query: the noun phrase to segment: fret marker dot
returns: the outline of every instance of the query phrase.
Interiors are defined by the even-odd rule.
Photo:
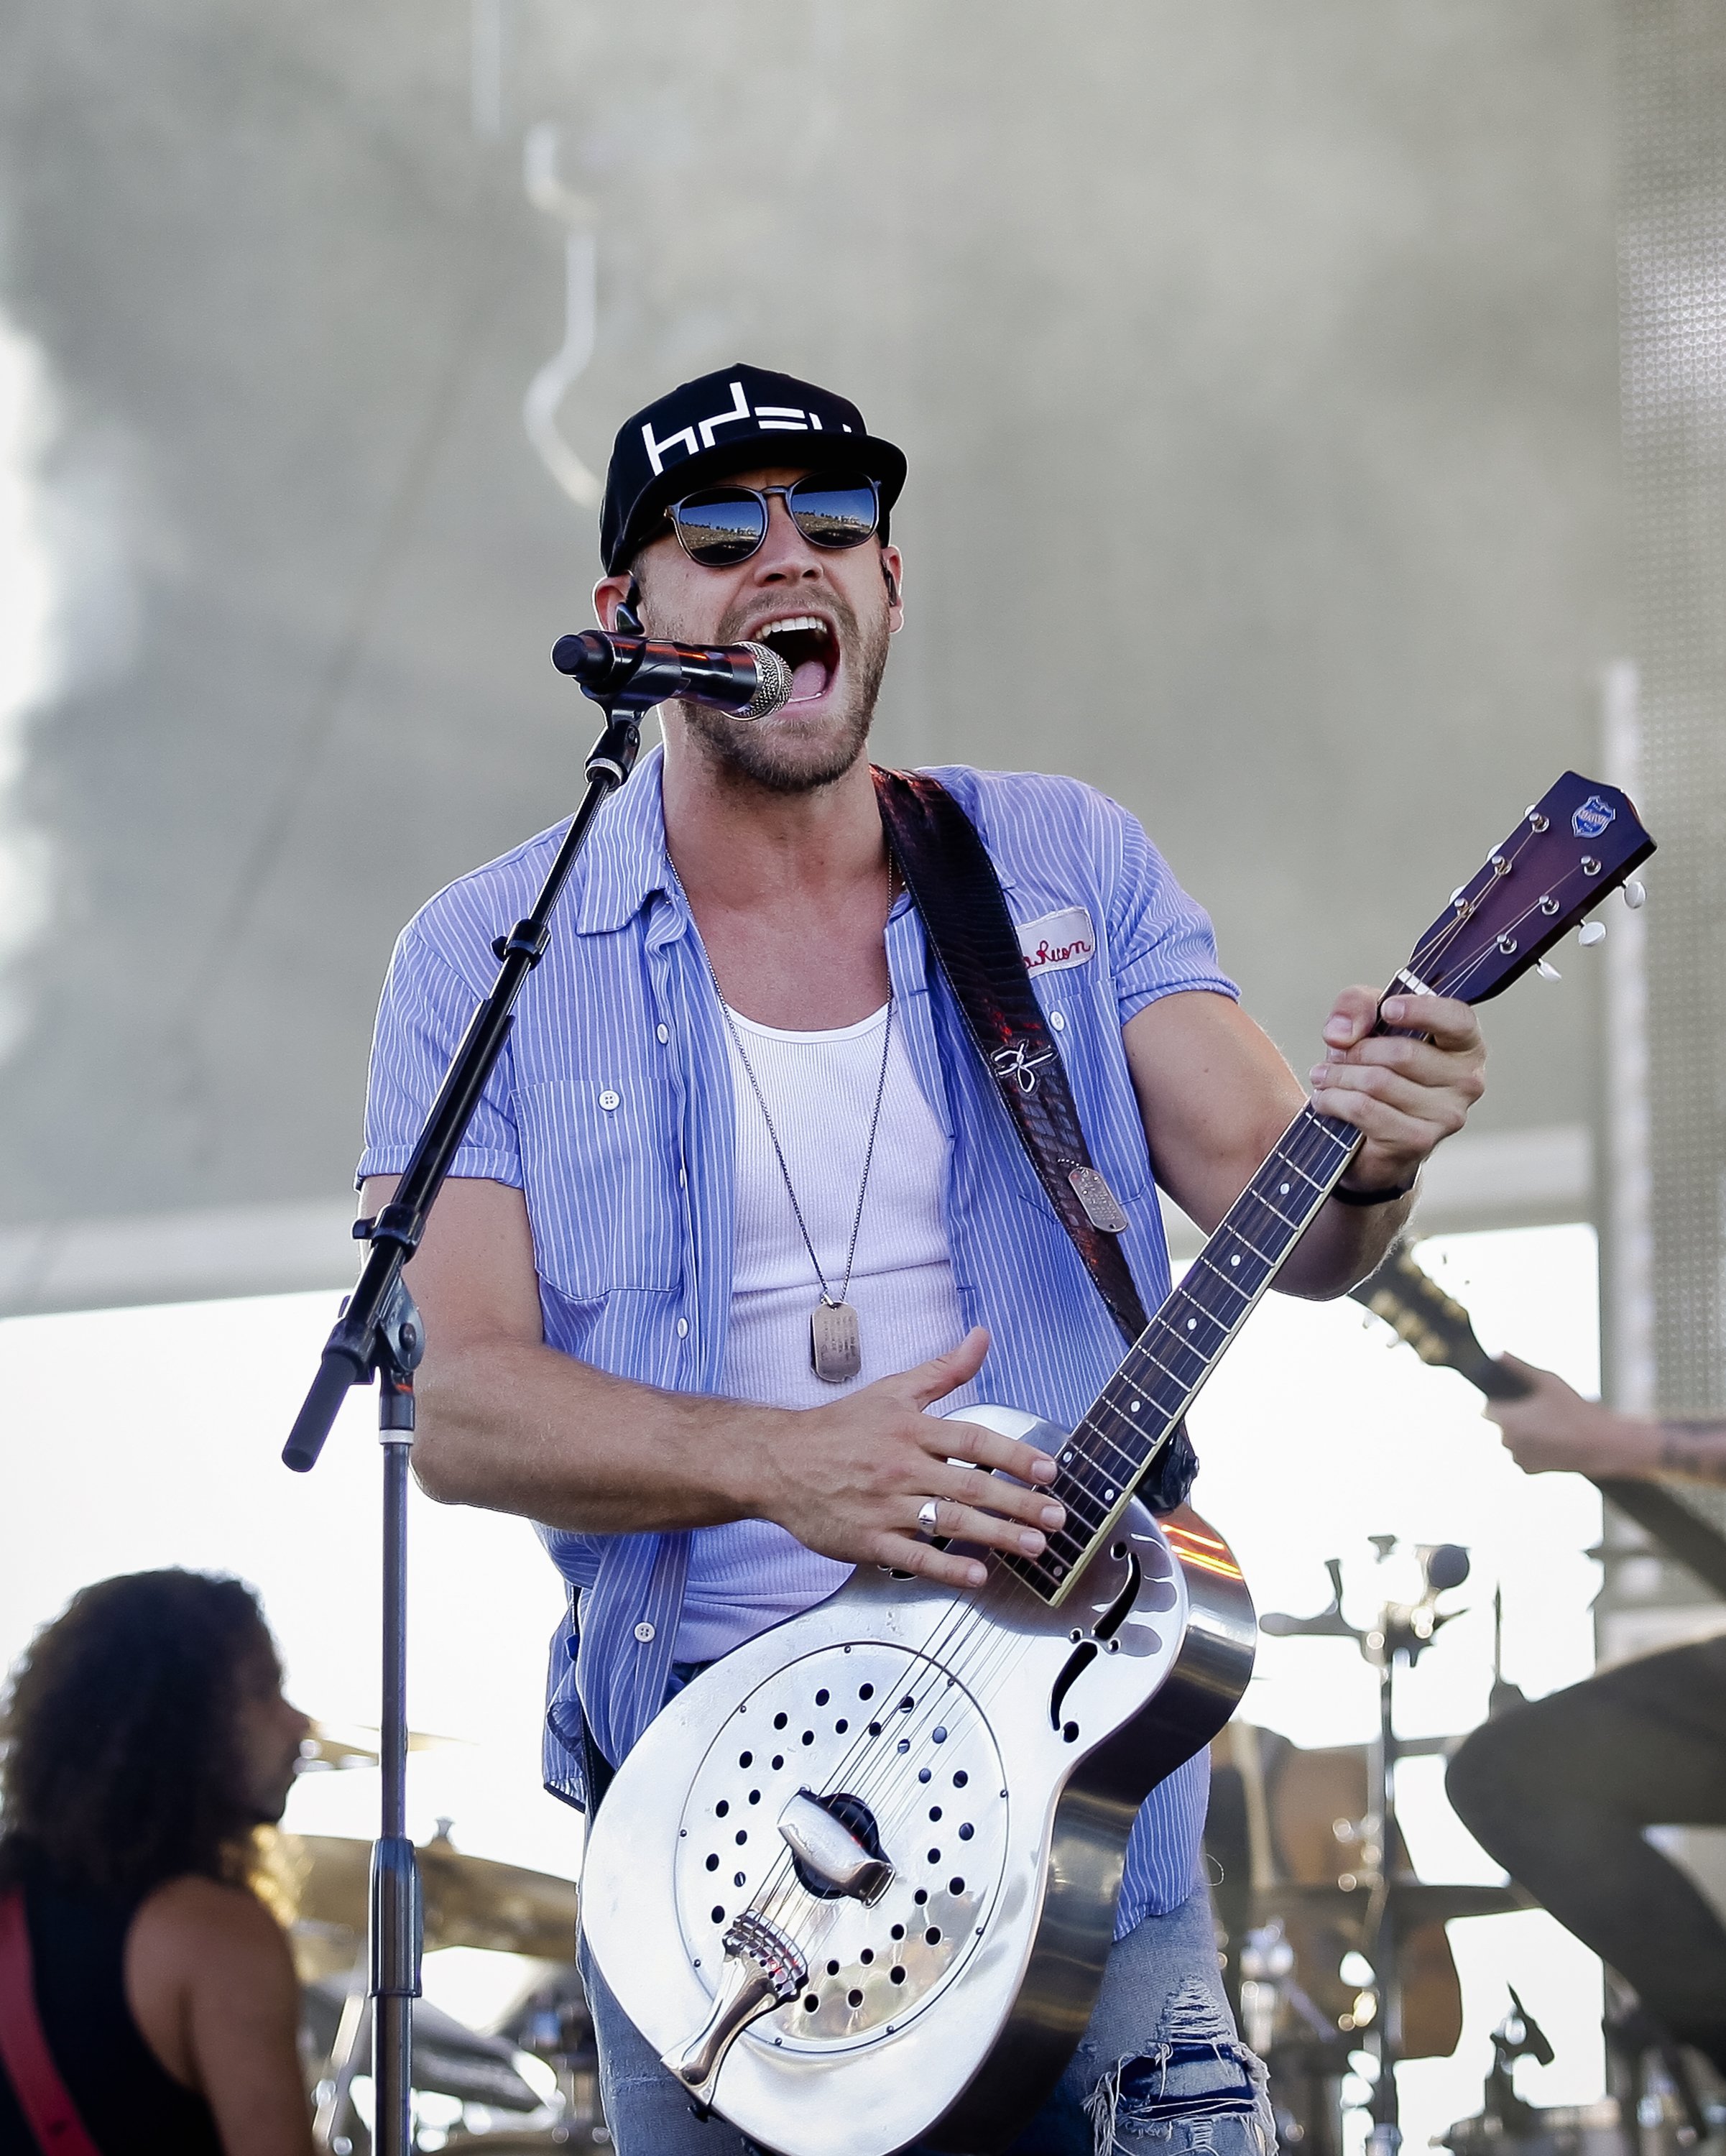
[[[1232,1266],[1238,1266],[1241,1261],[1239,1255],[1232,1255],[1229,1261]]]
[[[1196,1329],[1196,1319],[1191,1317],[1186,1322],[1188,1330]]]
[[[1135,1400],[1130,1403],[1129,1412],[1135,1414],[1140,1413],[1140,1401]]]
[[[1073,1453],[1069,1450],[1063,1455],[1063,1464],[1070,1464],[1073,1458]]]
[[[1112,1502],[1115,1497],[1116,1492],[1112,1487],[1105,1491],[1105,1501]]]
[[[1291,1188],[1290,1184],[1285,1182],[1279,1185],[1279,1194],[1288,1194]]]

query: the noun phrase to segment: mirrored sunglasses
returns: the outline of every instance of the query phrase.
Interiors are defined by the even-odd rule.
[[[804,476],[787,487],[753,488],[724,485],[696,491],[669,506],[666,514],[687,557],[703,566],[730,566],[749,559],[765,542],[769,526],[769,496],[781,497],[797,531],[812,546],[835,551],[861,546],[875,533],[879,520],[878,483],[867,475],[822,474]]]

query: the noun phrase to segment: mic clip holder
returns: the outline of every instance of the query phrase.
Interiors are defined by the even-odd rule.
[[[412,1434],[415,1427],[414,1373],[424,1356],[424,1323],[403,1278],[398,1273],[372,1330],[370,1343],[355,1342],[356,1363],[362,1353],[367,1367],[359,1383],[367,1383],[375,1370],[380,1382],[379,1428],[381,1435]],[[408,1224],[390,1221],[389,1214],[402,1209],[387,1207],[376,1217],[356,1219],[352,1230],[355,1240],[397,1240]],[[351,1298],[344,1296],[341,1313],[345,1317]]]

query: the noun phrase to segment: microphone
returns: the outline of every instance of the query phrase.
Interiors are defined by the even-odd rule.
[[[770,716],[791,698],[791,671],[780,654],[762,644],[754,642],[725,647],[695,647],[670,641],[591,630],[560,638],[551,651],[554,666],[576,679],[586,694],[598,701],[645,708],[673,698],[685,698],[716,706],[736,718],[754,721]]]

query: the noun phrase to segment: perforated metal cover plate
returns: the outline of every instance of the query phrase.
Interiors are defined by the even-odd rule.
[[[1009,1809],[1001,1757],[973,1697],[933,1660],[875,1642],[823,1648],[787,1666],[750,1694],[720,1730],[694,1777],[681,1820],[675,1866],[675,1901],[686,1948],[705,1985],[714,1985],[725,1925],[743,1908],[757,1909],[796,1942],[808,1964],[809,1980],[798,2000],[754,2024],[745,2040],[805,2051],[846,2047],[894,2032],[935,1998],[957,1972],[986,1928],[1003,1876]],[[817,1795],[851,1794],[868,1807],[894,1875],[878,1901],[822,1897],[799,1882],[776,1822],[787,1801],[804,1789]]]

